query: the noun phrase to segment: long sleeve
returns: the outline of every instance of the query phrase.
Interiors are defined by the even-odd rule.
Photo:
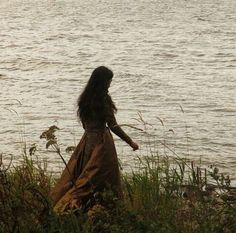
[[[113,112],[112,111],[108,111],[110,112],[107,115],[106,120],[107,124],[111,131],[119,137],[128,144],[130,145],[132,143],[132,139],[127,135],[117,123],[116,119]]]

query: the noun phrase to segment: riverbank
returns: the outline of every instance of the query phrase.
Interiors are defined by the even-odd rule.
[[[234,233],[236,229],[236,189],[231,187],[229,179],[219,172],[217,168],[202,169],[182,159],[176,159],[166,156],[162,156],[157,153],[147,157],[140,158],[138,171],[130,174],[123,174],[123,187],[125,198],[123,202],[114,199],[111,193],[102,194],[98,200],[94,198],[94,203],[87,211],[77,210],[61,214],[54,213],[49,196],[49,193],[55,181],[55,177],[48,173],[46,164],[37,160],[35,146],[24,152],[22,163],[17,166],[8,167],[0,162],[0,233],[16,232],[23,233],[35,232],[42,233],[66,232],[71,233],[113,232],[136,233],[167,233],[177,232],[188,233],[192,232],[201,233],[213,233],[217,232]],[[55,152],[59,152],[55,144]]]

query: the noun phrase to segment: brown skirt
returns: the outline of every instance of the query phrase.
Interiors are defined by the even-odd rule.
[[[76,208],[83,204],[84,200],[88,200],[88,198],[96,192],[102,191],[108,188],[112,190],[115,196],[122,199],[122,195],[120,177],[117,155],[113,138],[108,128],[102,131],[85,132],[81,140],[72,155],[60,178],[51,192],[51,197],[53,201],[55,211],[62,212],[69,208]]]

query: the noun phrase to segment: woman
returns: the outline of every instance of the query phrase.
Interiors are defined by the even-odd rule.
[[[84,90],[78,100],[78,109],[77,114],[82,123],[85,132],[80,142],[77,146],[59,180],[51,192],[51,196],[55,206],[55,210],[60,212],[66,210],[66,209],[77,208],[85,205],[95,193],[104,191],[108,189],[113,191],[114,195],[119,198],[122,198],[121,186],[117,155],[112,136],[110,130],[131,146],[135,151],[139,148],[137,144],[120,128],[116,121],[114,114],[117,110],[115,105],[108,92],[113,75],[113,72],[104,66],[100,66],[94,70]]]

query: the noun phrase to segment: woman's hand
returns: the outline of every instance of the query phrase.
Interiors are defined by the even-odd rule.
[[[133,142],[129,145],[133,148],[133,151],[135,151],[139,149],[138,143],[137,145],[135,142]]]

